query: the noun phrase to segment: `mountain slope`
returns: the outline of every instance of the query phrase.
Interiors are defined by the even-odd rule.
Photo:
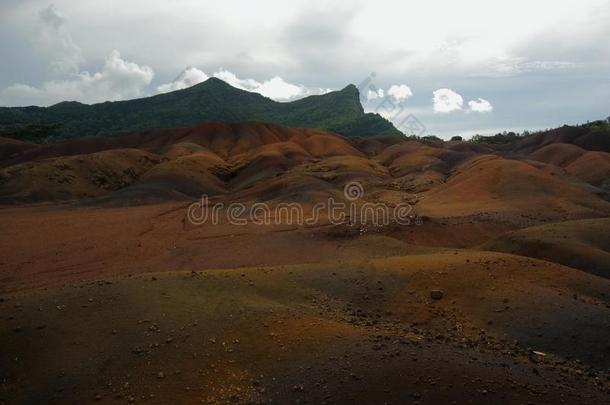
[[[140,99],[87,105],[76,102],[64,102],[48,107],[24,107],[0,108],[0,135],[33,140],[102,135],[123,131],[129,131],[153,128],[182,127],[208,122],[221,122],[232,123],[250,121],[263,121],[295,127],[318,128],[335,132],[348,136],[399,135],[399,131],[388,121],[377,114],[365,114],[359,100],[358,88],[351,84],[341,90],[286,103],[277,102],[259,94],[237,89],[217,78],[211,78],[206,81],[190,88]]]

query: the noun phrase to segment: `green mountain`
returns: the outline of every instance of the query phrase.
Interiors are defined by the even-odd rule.
[[[0,107],[0,135],[36,141],[102,135],[125,131],[164,127],[185,127],[207,122],[234,122],[257,121],[276,123],[288,126],[318,128],[335,132],[347,136],[372,136],[401,134],[391,123],[377,114],[365,113],[360,102],[358,89],[353,85],[349,85],[342,90],[305,98],[291,102],[280,103],[259,94],[237,89],[217,78],[211,78],[204,82],[186,89],[139,99],[89,105],[76,102],[62,102],[49,107]]]

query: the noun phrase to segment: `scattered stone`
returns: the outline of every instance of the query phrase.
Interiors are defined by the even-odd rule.
[[[165,377],[164,373],[161,371],[157,374],[157,378],[160,379],[164,379]]]
[[[132,353],[136,355],[140,355],[145,353],[145,349],[142,347],[139,346],[132,348]]]
[[[439,300],[443,298],[444,294],[441,290],[431,290],[430,293],[430,297],[434,300]]]
[[[539,351],[533,350],[535,351],[532,351],[533,354],[544,357],[545,355],[546,357],[546,353]]]

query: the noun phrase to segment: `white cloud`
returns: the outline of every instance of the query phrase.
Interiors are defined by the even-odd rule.
[[[327,93],[333,90],[324,88],[311,89],[299,84],[289,83],[279,76],[275,76],[262,82],[248,78],[244,79],[240,78],[234,73],[222,68],[211,75],[226,82],[232,86],[247,91],[256,92],[266,97],[279,101],[283,101],[292,100],[310,95]],[[186,88],[207,80],[208,76],[205,72],[193,67],[189,67],[182,72],[173,82],[161,85],[157,87],[157,91],[162,93]]]
[[[480,98],[476,99],[478,100],[471,100],[468,102],[469,110],[471,111],[484,113],[485,112],[490,112],[494,109],[493,108],[492,104],[488,101],[484,99]]]
[[[405,100],[413,95],[412,90],[406,85],[402,84],[400,85],[392,85],[389,89],[387,93],[390,97],[391,96],[398,102]]]
[[[434,112],[439,113],[448,113],[454,111],[461,110],[463,103],[463,99],[461,95],[457,93],[450,89],[444,88],[434,90],[433,95],[433,106]]]
[[[73,73],[78,72],[80,66],[83,62],[83,59],[80,47],[75,44],[70,33],[65,26],[68,20],[67,16],[54,5],[51,5],[39,11],[40,32],[37,40],[39,49],[51,59],[50,63],[54,70],[64,73]]]
[[[213,76],[222,80],[226,82],[232,86],[243,90],[252,91],[257,88],[262,84],[254,79],[241,79],[237,77],[234,73],[227,70],[220,68],[222,69],[214,73]]]
[[[157,87],[157,92],[164,93],[187,88],[202,82],[209,78],[207,74],[200,70],[196,68],[192,67],[188,67],[183,70],[175,80],[169,83],[161,85]]]
[[[309,92],[304,86],[292,84],[287,82],[277,75],[271,79],[265,81],[254,90],[264,96],[277,100],[287,100],[308,94]]]
[[[154,71],[149,66],[142,66],[122,59],[120,53],[116,50],[112,51],[106,58],[101,71],[92,74],[86,71],[81,71],[80,67],[84,61],[80,47],[73,41],[72,36],[66,26],[68,18],[62,11],[52,4],[38,12],[38,25],[39,31],[36,38],[40,52],[47,55],[58,79],[44,81],[39,87],[21,83],[16,83],[0,90],[0,103],[4,105],[50,105],[62,101],[70,100],[89,103],[127,99],[142,96],[154,77]]]
[[[236,74],[225,69],[222,69],[212,74],[213,76],[220,79],[237,88],[244,90],[258,93],[266,97],[279,101],[287,101],[312,95],[326,94],[333,89],[325,88],[309,88],[303,85],[288,82],[279,76],[275,76],[262,82],[249,78],[243,79],[239,78]]]
[[[369,89],[367,95],[367,101],[369,101],[384,97],[384,91],[383,89],[379,89],[376,91]]]
[[[0,91],[0,103],[7,105],[50,105],[62,101],[71,100],[89,103],[127,99],[142,96],[155,75],[153,71],[149,66],[140,66],[135,63],[122,60],[120,53],[115,50],[106,59],[101,71],[93,74],[82,72],[76,75],[73,79],[65,80],[56,80],[44,82],[41,87],[34,87],[24,84],[14,84]]]

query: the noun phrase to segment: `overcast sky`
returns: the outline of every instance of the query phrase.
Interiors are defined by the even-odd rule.
[[[444,136],[543,128],[607,117],[610,113],[610,3],[606,0],[552,1],[470,1],[303,1],[99,0],[78,1],[0,0],[0,106],[50,105],[67,99],[90,103],[141,97],[182,88],[215,76],[237,86],[284,102],[345,87],[349,82],[360,86],[365,110],[378,112],[413,131]]]

